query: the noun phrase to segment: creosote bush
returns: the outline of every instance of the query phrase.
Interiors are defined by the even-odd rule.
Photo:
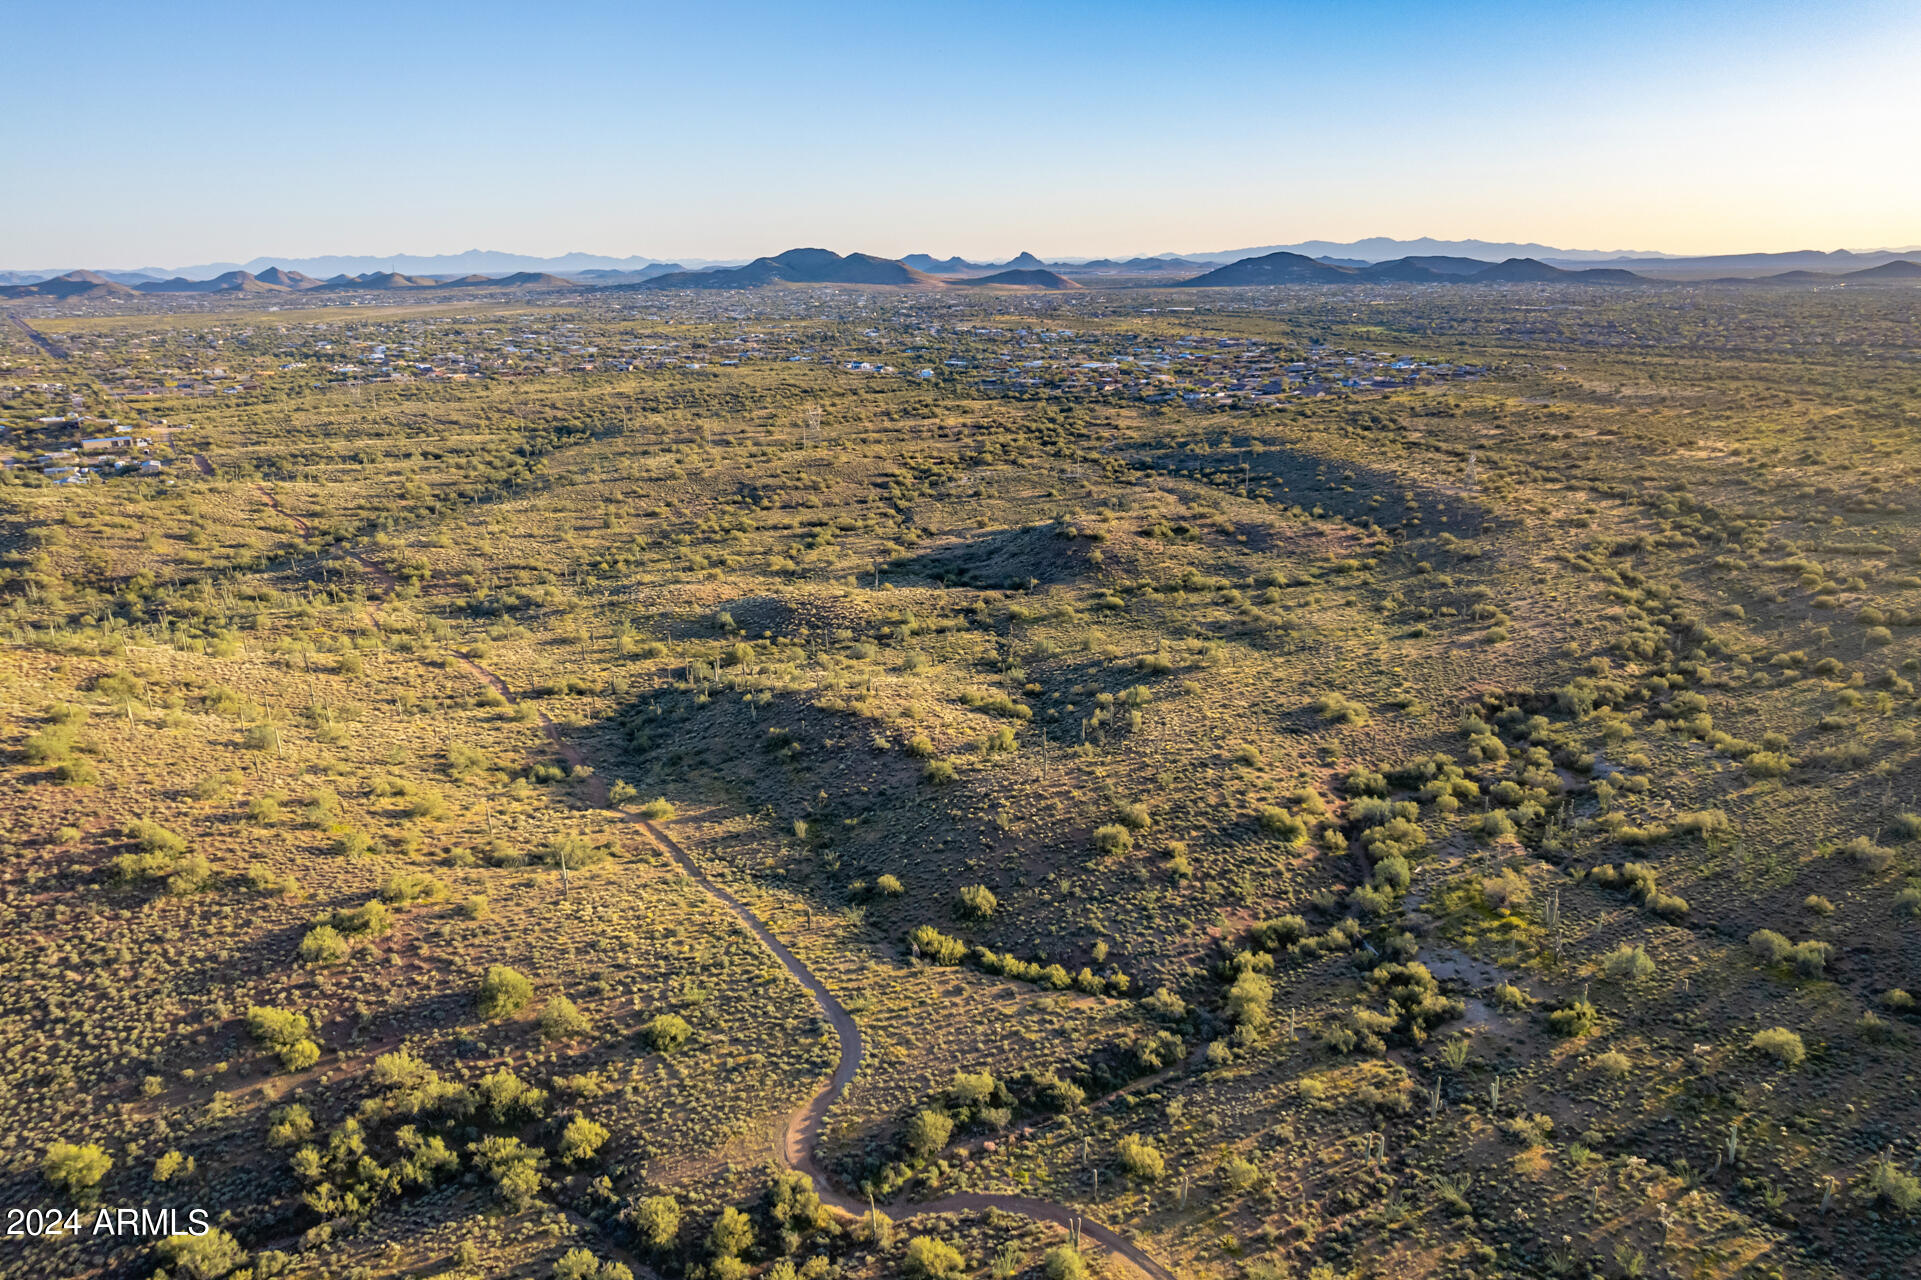
[[[1755,1032],[1750,1041],[1750,1047],[1788,1067],[1799,1066],[1807,1056],[1803,1041],[1797,1033],[1781,1027],[1774,1027]]]
[[[1123,1136],[1117,1148],[1117,1155],[1123,1169],[1129,1177],[1145,1182],[1159,1180],[1165,1174],[1165,1159],[1160,1151],[1137,1135],[1129,1134]]]
[[[528,1004],[533,995],[532,982],[525,976],[509,966],[495,965],[489,967],[477,991],[476,1008],[479,1016],[490,1021],[506,1018],[518,1012]]]

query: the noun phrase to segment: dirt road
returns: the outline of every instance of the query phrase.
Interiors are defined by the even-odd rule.
[[[828,988],[746,905],[710,878],[679,843],[656,822],[628,813],[625,820],[639,827],[688,877],[727,910],[812,997],[840,1041],[840,1056],[832,1076],[787,1120],[783,1143],[786,1164],[811,1178],[824,1204],[855,1218],[866,1212],[865,1203],[835,1188],[814,1155],[830,1109],[856,1076],[863,1058],[864,1044],[858,1024]],[[1175,1274],[1122,1234],[1066,1205],[1012,1194],[970,1192],[889,1208],[892,1217],[1003,1211],[1080,1230],[1082,1235],[1154,1280],[1178,1280]],[[565,740],[545,712],[537,712],[540,724],[556,750],[572,767],[586,763],[580,749]],[[518,702],[504,679],[479,663],[462,657],[467,672],[511,701]],[[398,584],[390,573],[353,551],[346,552],[386,589]],[[597,774],[589,778],[590,800],[603,807],[607,802],[606,781]],[[292,521],[304,537],[308,532],[307,522],[281,509],[274,494],[262,486],[269,505]]]

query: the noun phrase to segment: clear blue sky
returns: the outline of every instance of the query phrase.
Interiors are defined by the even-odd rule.
[[[879,252],[1097,254],[1198,250],[1374,235],[1533,240],[1561,247],[1705,252],[1920,245],[1921,5],[1911,0],[1456,3],[752,4],[184,4],[21,0],[8,8],[0,116],[0,267],[179,265],[268,254],[443,252],[472,248],[725,259],[807,244]]]

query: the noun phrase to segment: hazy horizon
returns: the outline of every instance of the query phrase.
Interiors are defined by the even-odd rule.
[[[590,266],[558,266],[571,261],[601,261],[607,264],[675,263],[692,269],[740,264],[799,248],[825,248],[844,254],[867,252],[857,247],[794,244],[783,248],[719,259],[635,252],[623,254],[578,250],[549,255],[526,254],[511,249],[495,248],[377,254],[345,252],[311,254],[265,254],[242,260],[223,258],[206,262],[161,264],[68,263],[60,266],[0,264],[0,272],[31,274],[85,270],[122,274],[214,273],[237,270],[260,271],[271,265],[296,270],[321,262],[348,272],[392,269],[404,273],[426,269],[416,264],[437,260],[449,266],[475,259],[474,269],[484,272],[534,269],[535,265],[575,271],[605,268]],[[1346,241],[1312,238],[1286,246],[1322,252],[1377,242],[1418,246],[1429,240],[1442,247],[1476,242],[1500,249],[1539,249],[1544,256],[1571,255],[1600,262],[1618,257],[1643,259],[1748,256],[1784,253],[1838,253],[1862,255],[1921,252],[1921,244],[1831,247],[1804,245],[1792,250],[1735,250],[1725,254],[1679,255],[1656,249],[1608,249],[1527,242],[1494,242],[1473,238],[1459,241],[1428,237],[1367,237]],[[1045,261],[1064,263],[1101,259],[1184,258],[1198,261],[1225,260],[1240,252],[1270,252],[1268,245],[1236,248],[1147,252],[1037,254]],[[937,249],[908,251],[946,260],[955,257],[980,265],[1013,259],[1020,252],[998,255],[951,254]],[[489,266],[484,259],[511,260]]]
[[[16,15],[13,71],[0,95],[13,120],[3,157],[25,189],[0,212],[8,268],[70,264],[114,268],[366,253],[370,246],[510,245],[507,252],[739,260],[801,244],[882,254],[1126,256],[1393,234],[1694,255],[1921,243],[1921,167],[1890,163],[1887,141],[1921,126],[1921,92],[1902,64],[1921,32],[1921,11],[1879,0],[1824,5],[1704,3],[1680,12],[1642,0],[1570,5],[1548,12],[1506,1],[1435,6],[1373,2],[1340,13],[1293,4],[973,6],[932,15],[850,4],[801,12],[754,4],[692,13],[588,4],[530,22],[508,6],[331,12],[325,20],[237,6],[85,4]]]

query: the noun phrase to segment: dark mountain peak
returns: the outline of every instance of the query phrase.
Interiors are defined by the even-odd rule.
[[[1868,282],[1876,281],[1921,279],[1921,264],[1902,258],[1876,266],[1846,273],[1842,279]]]
[[[932,276],[900,261],[859,253],[844,256],[819,248],[798,248],[755,260],[739,268],[665,274],[633,285],[612,286],[620,288],[687,288],[710,289],[757,288],[775,284],[846,284],[939,287],[940,282]]]
[[[1048,290],[1077,290],[1083,286],[1051,270],[1043,269],[1009,269],[985,276],[967,278],[954,281],[955,285],[966,286],[1015,287]]]
[[[1358,278],[1381,283],[1432,283],[1446,280],[1450,278],[1433,268],[1410,259],[1399,259],[1365,266],[1355,270]]]
[[[1556,283],[1621,284],[1644,283],[1646,278],[1621,268],[1561,269],[1531,258],[1511,258],[1464,278],[1477,283]]]
[[[0,287],[0,297],[16,298],[37,297],[61,299],[118,296],[130,297],[137,296],[135,290],[93,271],[75,270],[49,279],[18,285]]]
[[[1414,255],[1395,260],[1409,265],[1423,267],[1444,276],[1465,276],[1474,274],[1492,265],[1488,260],[1467,257],[1444,255]]]
[[[572,282],[550,273],[531,271],[521,271],[488,281],[498,287],[527,288],[539,288],[570,287]]]
[[[944,259],[937,259],[925,253],[917,253],[906,256],[900,260],[905,265],[917,270],[934,274],[958,274],[982,269],[980,265],[973,263],[957,255]]]
[[[794,248],[762,261],[772,261],[799,272],[818,273],[831,272],[846,259],[836,252],[821,248]]]
[[[1350,282],[1356,279],[1356,273],[1350,269],[1330,266],[1298,253],[1278,251],[1263,256],[1239,260],[1183,282],[1181,287],[1222,287]]]
[[[1481,282],[1502,283],[1550,282],[1565,279],[1570,273],[1543,263],[1534,258],[1510,258],[1475,273],[1470,279]]]

